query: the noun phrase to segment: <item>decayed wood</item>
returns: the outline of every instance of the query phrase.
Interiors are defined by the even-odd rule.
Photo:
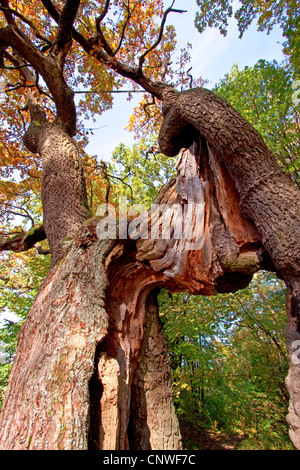
[[[99,429],[95,431],[95,446],[110,445],[112,438],[118,449],[127,449],[130,443],[137,448],[157,448],[161,445],[167,445],[173,448],[180,445],[178,425],[170,404],[156,413],[167,415],[165,422],[170,432],[166,434],[165,443],[158,429],[160,420],[149,418],[149,402],[155,401],[146,394],[149,386],[149,374],[156,363],[154,341],[147,350],[142,346],[146,340],[144,335],[147,299],[153,289],[162,286],[174,291],[187,290],[195,294],[210,294],[233,291],[246,286],[250,281],[253,273],[261,267],[263,262],[262,249],[259,235],[254,226],[239,211],[237,193],[231,180],[226,182],[226,196],[222,190],[228,175],[214,161],[214,172],[209,168],[213,156],[203,141],[181,152],[177,165],[178,176],[164,188],[157,200],[153,211],[149,213],[149,219],[141,225],[140,234],[151,233],[151,229],[162,236],[157,238],[130,240],[117,242],[106,261],[109,284],[106,294],[106,310],[110,319],[109,335],[102,344],[99,359],[100,370],[117,367],[117,380],[116,375],[109,390],[106,380],[98,376],[104,390],[100,406],[103,413],[101,422],[95,423]],[[189,204],[192,211],[189,221],[193,229],[197,219],[196,209],[201,211],[194,240],[184,238],[176,239],[175,234],[183,219],[184,210]],[[161,367],[161,373],[165,377],[164,403],[170,403],[171,392],[167,384],[168,369]],[[170,238],[162,238],[165,218],[171,221]],[[109,413],[115,418],[118,414],[117,428],[112,437]],[[158,392],[154,384],[159,382],[156,371],[151,378],[154,398]],[[160,358],[165,364],[163,342],[159,341],[162,350]],[[177,209],[171,217],[169,212],[175,205]],[[145,420],[147,415],[147,429],[143,431]],[[128,422],[132,423],[128,438]],[[163,211],[158,210],[160,206],[164,207]],[[130,418],[130,403],[132,414]]]

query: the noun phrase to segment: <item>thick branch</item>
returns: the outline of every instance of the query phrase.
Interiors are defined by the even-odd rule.
[[[0,4],[1,4],[2,9],[7,22],[10,25],[16,25],[15,20],[11,11],[8,0],[1,0]]]
[[[44,226],[41,224],[34,227],[27,232],[24,232],[11,237],[0,238],[0,251],[9,251],[20,252],[27,251],[35,246],[39,242],[47,238],[44,230]]]
[[[72,42],[72,30],[73,26],[80,4],[80,0],[68,0],[65,4],[63,9],[59,17],[58,28],[57,35],[53,47],[52,54],[59,57],[60,68],[62,68],[65,58],[68,52]]]

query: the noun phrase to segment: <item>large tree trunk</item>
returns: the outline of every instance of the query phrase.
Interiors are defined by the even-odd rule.
[[[177,165],[179,176],[164,188],[156,202],[169,209],[177,208],[170,218],[170,237],[132,240],[99,240],[99,219],[88,220],[71,239],[60,243],[63,256],[52,267],[22,328],[0,420],[0,447],[4,449],[181,449],[181,444],[178,423],[173,404],[166,343],[158,317],[153,291],[162,286],[174,291],[183,290],[206,295],[237,290],[250,282],[253,273],[265,265],[268,260],[261,245],[259,234],[251,222],[246,220],[239,210],[237,192],[225,168],[219,164],[203,139],[189,150],[181,152]],[[176,238],[175,234],[183,219],[188,228],[195,228],[194,240],[189,237]],[[156,214],[154,209],[153,227],[161,230],[169,211]],[[187,220],[183,218],[185,207],[192,209]]]
[[[20,333],[16,355],[0,420],[0,449],[58,450],[99,449],[180,449],[181,445],[179,427],[172,400],[172,391],[166,344],[158,317],[157,305],[149,290],[140,293],[138,288],[131,292],[138,305],[125,317],[120,316],[120,304],[106,306],[111,300],[106,293],[108,285],[105,267],[113,241],[98,241],[94,222],[84,228],[70,246],[65,248],[68,252],[63,260],[52,268],[42,286]],[[127,323],[135,325],[132,330]],[[127,434],[130,426],[130,440]],[[131,295],[127,293],[130,302]]]
[[[0,446],[4,449],[179,449],[181,445],[178,424],[171,398],[170,372],[165,344],[152,291],[162,286],[174,291],[187,290],[194,294],[213,295],[219,292],[231,292],[248,285],[254,272],[263,268],[274,270],[284,279],[289,289],[288,300],[289,321],[287,329],[291,368],[287,383],[291,396],[289,419],[293,443],[299,448],[299,375],[294,363],[292,352],[299,334],[299,210],[299,193],[287,177],[280,171],[260,137],[249,124],[220,99],[202,89],[179,94],[173,90],[166,97],[160,141],[163,152],[174,155],[183,146],[192,145],[189,150],[180,150],[177,165],[178,175],[161,192],[147,219],[141,218],[139,226],[140,235],[149,234],[138,239],[100,240],[99,228],[103,222],[95,219],[84,222],[87,217],[86,197],[81,164],[74,144],[58,123],[48,124],[38,106],[32,105],[31,114],[34,119],[25,139],[27,146],[43,154],[43,204],[46,209],[45,227],[53,256],[52,266],[22,329],[0,421]],[[132,220],[127,228],[131,231]]]

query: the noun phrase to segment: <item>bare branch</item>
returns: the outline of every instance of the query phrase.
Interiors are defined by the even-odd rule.
[[[85,91],[84,90],[80,91],[74,91],[74,94],[101,94],[120,93],[120,94],[127,93],[145,93],[145,91],[143,90],[89,90]]]
[[[25,81],[30,82],[34,82],[35,78],[35,77],[33,73],[29,68],[30,67],[30,63],[24,61],[24,60],[16,51],[11,54],[6,51],[4,53],[4,58],[8,60],[12,63],[15,69],[19,69],[21,75]]]
[[[80,4],[80,0],[67,0],[59,17],[58,27],[57,34],[51,53],[59,57],[60,66],[62,67],[66,56],[70,48],[72,41],[72,30],[73,26]]]
[[[134,200],[133,191],[131,185],[125,181],[126,176],[125,178],[118,177],[120,176],[112,175],[108,174],[107,176],[114,179],[121,181],[123,184],[129,188],[131,194],[131,198],[132,202]]]
[[[168,14],[172,12],[179,13],[181,14],[186,12],[186,10],[183,10],[173,9],[173,6],[175,2],[175,0],[173,0],[171,7],[168,8],[164,13],[161,24],[160,29],[160,31],[157,39],[150,48],[149,48],[140,56],[139,60],[139,64],[138,71],[141,73],[146,56],[159,45],[162,39],[165,25]]]
[[[113,52],[105,37],[100,25],[107,13],[110,5],[110,0],[106,0],[106,2],[103,10],[101,14],[97,17],[95,21],[96,29],[96,35],[92,37],[94,38],[94,42],[96,45],[100,41],[101,44],[105,52],[107,52],[111,57],[113,54]]]
[[[142,127],[143,127],[150,121],[152,116],[150,114],[147,110],[148,107],[154,106],[156,105],[155,98],[152,94],[152,101],[150,102],[148,102],[143,105],[143,109],[146,114],[148,118],[143,124]]]

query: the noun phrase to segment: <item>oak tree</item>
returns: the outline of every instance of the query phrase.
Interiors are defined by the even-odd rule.
[[[188,290],[193,294],[213,295],[218,292],[231,292],[247,286],[256,270],[267,268],[274,271],[287,285],[287,337],[290,356],[290,370],[287,384],[290,394],[290,435],[296,447],[300,446],[298,404],[300,372],[292,360],[294,343],[300,337],[299,280],[299,191],[288,176],[281,170],[258,132],[222,98],[202,87],[179,91],[166,80],[173,42],[164,40],[165,29],[169,39],[175,36],[172,28],[164,29],[169,13],[183,13],[170,6],[165,12],[161,1],[60,1],[42,0],[34,4],[1,0],[1,66],[10,74],[9,91],[15,91],[15,110],[4,119],[3,133],[17,129],[11,144],[18,148],[23,121],[26,129],[23,138],[27,159],[39,165],[43,216],[43,225],[36,230],[5,238],[2,242],[3,249],[22,250],[29,249],[46,237],[51,251],[51,266],[19,335],[18,345],[1,416],[0,440],[2,449],[179,449],[181,445],[180,432],[173,404],[166,342],[158,316],[156,292],[162,286],[174,291]],[[88,94],[77,105],[74,90],[78,83],[106,87],[122,85],[125,78],[151,95],[150,104],[161,103],[162,119],[159,136],[159,151],[170,157],[179,155],[176,176],[160,192],[155,204],[174,209],[170,222],[170,238],[125,238],[120,226],[119,238],[101,239],[96,235],[99,219],[91,216],[88,200],[82,143],[75,140],[77,129],[85,137],[77,114],[94,114],[98,106],[110,106],[109,97],[94,99]],[[195,244],[188,237],[175,237],[183,220],[189,229],[194,228]],[[162,213],[154,220],[158,231],[166,215]],[[3,138],[5,156],[11,152],[8,141]],[[26,100],[21,111],[17,105],[17,97]],[[186,207],[190,211],[188,222],[184,217]]]

